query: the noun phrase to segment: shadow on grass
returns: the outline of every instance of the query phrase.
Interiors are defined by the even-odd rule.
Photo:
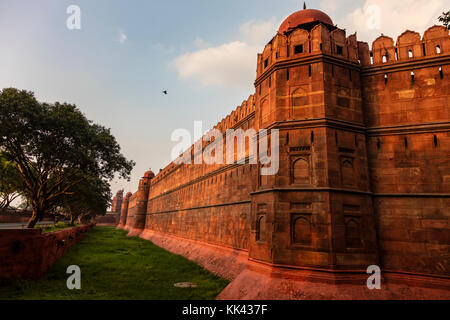
[[[112,227],[97,227],[87,233],[82,241],[70,249],[48,272],[40,281],[18,281],[8,285],[0,286],[0,299],[22,299],[31,300],[35,299],[54,300],[80,299],[131,300],[201,300],[214,299],[227,285],[228,281],[217,277],[188,259],[171,253],[162,249],[143,239],[126,237],[126,231],[116,229]],[[65,272],[70,265],[78,265],[81,270],[81,290],[69,290],[66,285],[67,279],[70,275]],[[197,284],[197,288],[178,288],[173,285],[180,282],[191,282]]]

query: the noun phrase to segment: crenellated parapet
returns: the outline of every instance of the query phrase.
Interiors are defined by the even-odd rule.
[[[305,58],[309,55],[325,54],[347,59],[353,62],[358,62],[358,43],[356,39],[356,34],[346,36],[345,30],[337,28],[331,28],[324,24],[320,23],[310,29],[303,29],[302,26],[287,33],[282,34],[278,33],[265,47],[262,53],[258,54],[257,63],[257,79],[274,65],[282,63],[288,60]]]
[[[434,57],[450,53],[450,39],[449,32],[445,27],[435,25],[424,32],[423,37],[417,32],[407,30],[398,37],[396,42],[390,37],[382,35],[375,40],[372,45],[372,50],[369,49],[369,45],[364,42],[358,42],[358,54],[362,67],[379,66],[385,64],[402,63],[419,59]]]
[[[186,152],[190,152],[193,160],[195,155],[194,152],[195,148],[195,144],[201,142],[202,146],[202,151],[208,145],[213,142],[205,137],[209,137],[212,130],[219,130],[225,138],[226,130],[239,128],[246,129],[244,124],[249,120],[249,118],[253,117],[255,112],[255,102],[254,95],[250,95],[248,99],[242,102],[243,103],[225,117],[210,130],[200,139],[193,144]],[[175,162],[172,162],[167,166],[161,171],[157,175],[151,182],[154,186],[181,167],[186,165],[182,164],[176,164]],[[226,142],[224,138],[224,145],[226,145]]]

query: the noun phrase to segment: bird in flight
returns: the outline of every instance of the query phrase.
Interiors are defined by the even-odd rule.
[[[165,90],[161,92],[166,95],[169,93],[167,92],[169,91]]]

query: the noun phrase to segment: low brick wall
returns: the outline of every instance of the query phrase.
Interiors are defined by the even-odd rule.
[[[43,276],[48,269],[60,258],[67,252],[70,247],[78,243],[83,237],[86,232],[92,229],[93,225],[84,225],[80,226],[44,234],[41,234],[41,229],[12,229],[0,230],[0,280],[29,279],[37,279]]]

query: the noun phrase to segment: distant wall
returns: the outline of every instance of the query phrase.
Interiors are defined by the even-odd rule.
[[[117,225],[119,222],[119,215],[117,214],[108,214],[104,216],[97,216],[96,219],[96,223],[98,224]]]
[[[2,210],[4,211],[0,211],[0,223],[21,223],[26,222],[30,219],[32,214],[31,211],[24,211],[6,210]],[[53,217],[48,215],[44,216],[43,220],[46,221],[52,221]]]

